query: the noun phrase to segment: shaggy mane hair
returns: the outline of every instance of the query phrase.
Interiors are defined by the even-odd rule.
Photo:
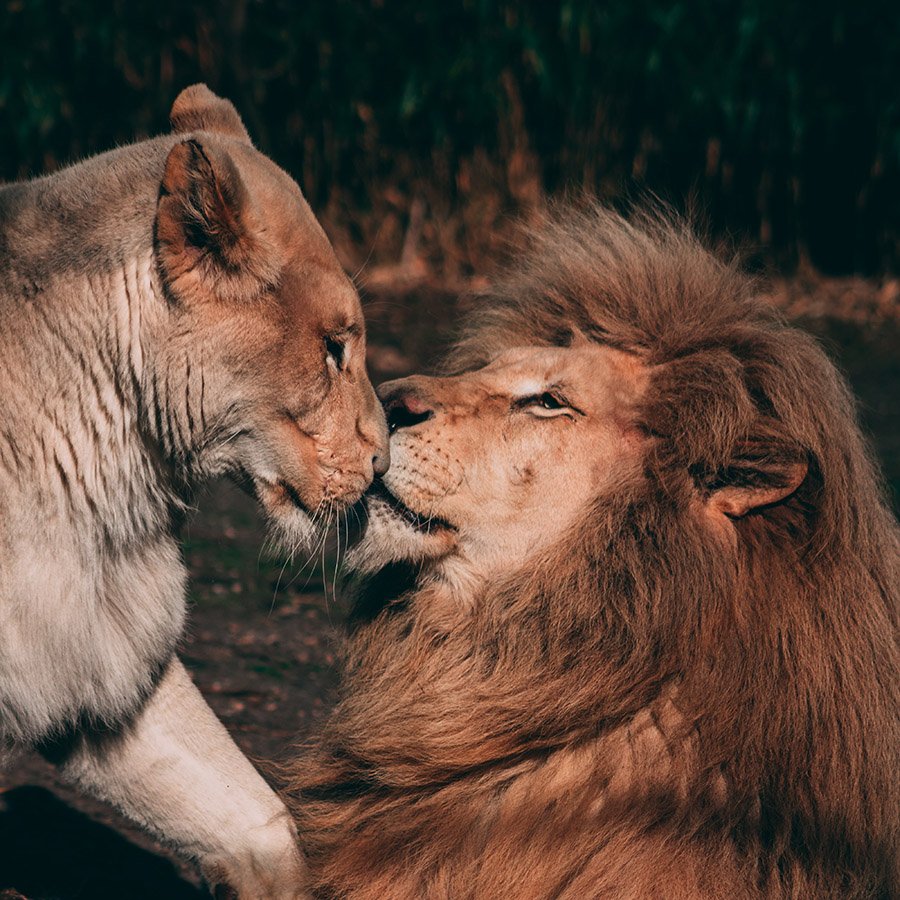
[[[483,299],[449,360],[452,371],[472,369],[513,345],[567,346],[577,335],[642,354],[653,375],[638,417],[646,448],[644,481],[598,499],[580,527],[530,566],[472,598],[471,612],[451,627],[429,616],[429,587],[415,585],[399,596],[363,597],[348,643],[342,696],[315,751],[293,765],[289,794],[321,896],[364,898],[634,897],[881,898],[899,895],[898,585],[900,541],[845,383],[815,342],[758,300],[752,281],[705,250],[686,226],[651,211],[625,218],[600,207],[556,210],[531,236],[531,248]],[[697,512],[697,503],[723,485],[773,485],[799,460],[809,465],[806,479],[789,500],[733,520],[734,539],[723,540]]]

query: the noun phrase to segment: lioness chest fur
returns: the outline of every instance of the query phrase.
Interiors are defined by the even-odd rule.
[[[252,895],[293,896],[301,880],[300,864],[279,802],[240,755],[172,656],[185,619],[185,573],[174,534],[191,488],[200,478],[230,473],[255,492],[275,527],[292,547],[309,539],[318,506],[354,502],[386,461],[384,421],[364,368],[364,328],[358,298],[293,180],[253,148],[234,108],[199,85],[180,94],[172,110],[173,133],[104,154],[42,179],[0,189],[0,749],[39,746],[62,762],[66,772],[202,862],[208,876]],[[221,820],[225,809],[244,808],[262,829],[255,838]],[[141,772],[139,784],[130,769],[157,766],[158,781]]]

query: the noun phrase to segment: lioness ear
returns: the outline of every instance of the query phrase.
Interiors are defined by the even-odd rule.
[[[776,505],[783,502],[796,492],[807,476],[809,465],[805,451],[792,444],[770,439],[758,439],[742,443],[731,463],[706,481],[707,503],[710,509],[732,518],[740,518],[755,510]]]
[[[236,166],[226,150],[192,139],[176,145],[167,157],[157,209],[156,232],[159,259],[164,277],[177,296],[185,298],[251,299],[278,280],[281,269],[281,255],[260,226],[249,196]]]
[[[251,144],[249,135],[239,115],[231,102],[217,96],[204,84],[195,84],[183,90],[175,100],[170,113],[170,121],[173,133],[186,133],[203,130],[230,136]]]

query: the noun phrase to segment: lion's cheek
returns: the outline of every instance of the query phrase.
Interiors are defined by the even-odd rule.
[[[319,443],[315,435],[305,432],[298,423],[292,420],[284,420],[273,429],[271,439],[274,453],[279,471],[280,479],[287,482],[300,496],[305,506],[310,509],[315,509],[322,497],[324,479],[321,472]]]
[[[405,502],[410,499],[432,507],[457,494],[466,480],[466,468],[464,463],[453,450],[452,445],[438,446],[434,443],[400,437],[391,441],[392,464],[384,478],[385,485]]]

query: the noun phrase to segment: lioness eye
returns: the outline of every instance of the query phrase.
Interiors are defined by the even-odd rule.
[[[345,350],[345,344],[342,342],[330,336],[326,336],[324,340],[326,355],[334,364],[338,370],[342,369],[344,364]]]

